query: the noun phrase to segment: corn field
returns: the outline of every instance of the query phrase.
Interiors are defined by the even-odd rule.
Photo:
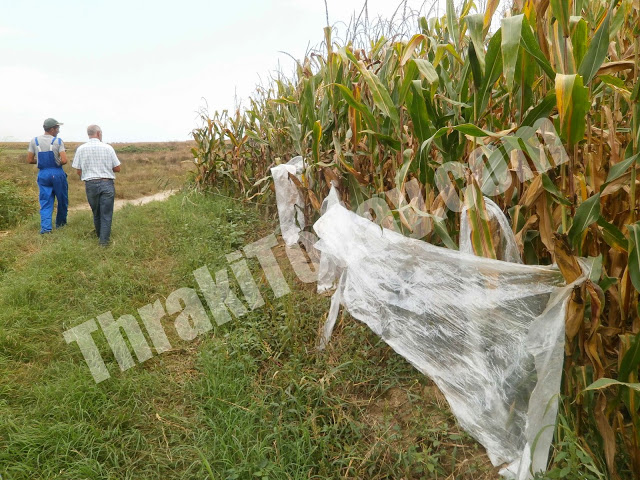
[[[403,233],[411,234],[410,210],[429,220],[431,227],[424,240],[451,248],[458,248],[461,208],[451,208],[460,198],[479,207],[471,219],[473,248],[478,255],[499,257],[491,221],[485,220],[483,195],[492,198],[508,216],[525,264],[558,264],[568,283],[582,274],[576,258],[589,257],[592,267],[590,280],[574,290],[567,313],[562,418],[555,435],[558,443],[569,429],[585,452],[612,478],[640,478],[640,324],[638,294],[640,287],[640,222],[638,218],[638,177],[640,85],[637,81],[640,61],[640,0],[517,0],[494,32],[489,29],[499,2],[488,0],[484,12],[467,0],[456,10],[453,0],[447,0],[446,15],[436,19],[405,12],[401,22],[372,24],[355,16],[344,39],[335,39],[336,29],[325,27],[323,45],[300,61],[291,79],[280,73],[255,91],[247,106],[233,113],[200,111],[201,124],[193,130],[198,185],[220,189],[251,201],[273,201],[269,168],[300,154],[306,159],[306,170],[297,185],[305,200],[308,224],[318,217],[322,200],[335,183],[346,205],[354,207],[373,197],[385,199]],[[563,158],[543,152],[544,124],[558,133],[557,149]],[[396,189],[396,199],[383,194]]]

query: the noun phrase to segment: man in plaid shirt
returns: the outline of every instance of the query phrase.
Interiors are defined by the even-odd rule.
[[[85,184],[86,195],[92,211],[95,229],[100,245],[106,247],[109,243],[115,196],[115,189],[114,185],[115,173],[120,171],[120,162],[112,146],[102,142],[102,129],[97,125],[90,125],[87,129],[89,141],[79,147],[76,151],[72,165],[76,170],[81,179]]]

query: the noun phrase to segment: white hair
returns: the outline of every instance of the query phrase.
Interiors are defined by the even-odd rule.
[[[101,128],[97,125],[94,124],[87,127],[87,132],[88,136],[94,136],[101,132],[102,132]]]

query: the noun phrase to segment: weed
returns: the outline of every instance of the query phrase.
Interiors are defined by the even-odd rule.
[[[25,194],[19,190],[15,183],[3,180],[0,180],[0,230],[10,228],[14,226],[23,218],[35,210],[34,205],[27,199]]]

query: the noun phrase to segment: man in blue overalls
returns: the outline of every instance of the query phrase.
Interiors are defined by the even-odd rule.
[[[37,165],[39,171],[37,181],[39,188],[39,196],[41,223],[41,234],[52,233],[52,217],[55,197],[58,201],[56,220],[56,228],[60,228],[67,223],[68,202],[68,190],[67,175],[61,166],[67,163],[67,158],[64,144],[61,139],[57,137],[62,124],[53,118],[49,118],[44,121],[43,127],[45,133],[31,140],[28,150],[28,163]]]

